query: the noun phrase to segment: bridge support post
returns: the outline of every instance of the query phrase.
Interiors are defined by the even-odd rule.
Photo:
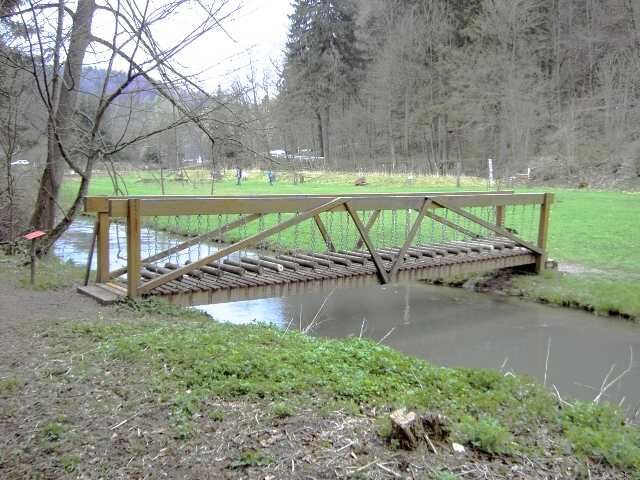
[[[538,232],[538,246],[543,252],[537,255],[535,270],[536,273],[540,273],[544,270],[546,261],[548,256],[547,253],[547,244],[549,224],[549,218],[551,205],[553,202],[553,193],[545,193],[543,202],[541,205]]]
[[[140,279],[141,259],[140,242],[140,207],[141,199],[129,199],[127,213],[127,273],[128,277],[127,282],[127,295],[131,298],[135,298],[139,296],[138,290]]]
[[[500,206],[496,206],[496,225],[500,227],[504,227],[505,219],[505,207],[502,205],[498,205]]]
[[[110,277],[109,273],[110,265],[109,235],[110,225],[110,218],[108,213],[101,212],[97,214],[98,227],[97,234],[97,273],[96,277],[97,283],[105,283],[109,281]]]

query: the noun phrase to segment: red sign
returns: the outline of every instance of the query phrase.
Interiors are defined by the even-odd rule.
[[[22,237],[28,240],[33,240],[42,237],[46,235],[46,232],[45,232],[37,230],[29,233]]]

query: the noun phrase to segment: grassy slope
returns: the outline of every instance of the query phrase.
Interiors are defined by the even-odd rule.
[[[621,312],[640,319],[640,299],[635,286],[640,279],[640,194],[634,193],[565,189],[535,188],[555,193],[556,201],[552,208],[549,244],[550,256],[562,262],[570,262],[598,270],[580,277],[551,274],[543,278],[519,278],[516,285],[531,296],[564,305],[580,304],[600,313]],[[221,195],[284,193],[306,193],[310,194],[364,192],[439,191],[456,190],[452,178],[417,178],[415,184],[409,185],[403,176],[368,176],[369,186],[356,188],[353,184],[354,174],[327,174],[297,185],[284,178],[274,186],[269,186],[263,177],[256,173],[243,186],[237,186],[231,177],[215,185],[215,193]],[[124,177],[129,194],[160,194],[160,186],[154,182],[148,183],[153,174],[146,172],[129,174]],[[189,184],[166,181],[166,194],[210,194],[210,184],[203,182],[195,188]],[[90,189],[90,194],[112,194],[112,184],[108,177],[95,176]],[[480,179],[465,179],[462,186],[463,190],[482,190],[487,187]],[[78,182],[71,180],[64,184],[63,197],[67,202],[73,194]]]
[[[174,425],[182,435],[190,436],[190,418],[199,414],[202,403],[212,397],[233,398],[257,398],[275,401],[275,415],[292,414],[299,406],[313,404],[316,408],[352,405],[354,412],[375,407],[378,412],[401,406],[443,413],[451,419],[452,439],[487,453],[530,456],[538,460],[543,457],[573,455],[580,459],[590,458],[627,471],[636,471],[640,466],[640,429],[626,425],[621,414],[607,404],[576,403],[561,406],[553,395],[535,382],[521,376],[506,376],[496,371],[437,367],[374,342],[353,338],[340,340],[318,339],[295,332],[259,325],[241,327],[183,318],[182,322],[158,321],[135,324],[108,325],[91,323],[76,327],[76,332],[90,337],[100,345],[96,356],[106,356],[142,368],[151,392],[172,404]],[[182,313],[157,301],[134,304],[139,311],[181,316]],[[385,416],[379,414],[381,436],[389,435],[389,426]]]

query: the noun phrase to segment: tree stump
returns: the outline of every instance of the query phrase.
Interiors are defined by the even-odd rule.
[[[390,414],[392,429],[390,437],[390,441],[396,441],[401,448],[408,450],[415,450],[422,442],[429,442],[431,447],[435,450],[432,441],[447,441],[451,432],[450,420],[444,415],[432,412],[427,412],[420,416],[403,408],[395,411]]]
[[[394,411],[390,414],[390,418],[392,425],[391,439],[396,440],[401,448],[409,450],[413,450],[417,448],[422,438],[423,430],[422,425],[415,412],[407,412],[405,408]]]

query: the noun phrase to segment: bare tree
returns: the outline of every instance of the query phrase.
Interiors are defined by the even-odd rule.
[[[156,34],[176,15],[193,6],[188,0],[177,0],[167,3],[137,2],[133,0],[110,0],[100,3],[95,0],[79,0],[74,12],[65,1],[43,4],[28,0],[6,15],[20,22],[23,30],[13,46],[30,60],[29,71],[35,81],[41,100],[47,111],[47,158],[32,219],[32,225],[49,230],[48,242],[43,249],[45,253],[67,228],[80,210],[95,164],[134,144],[176,125],[193,122],[206,133],[207,129],[203,120],[214,107],[210,96],[190,77],[181,73],[174,63],[179,54],[211,31],[223,28],[220,24],[238,9],[227,0],[213,0],[209,3],[197,2],[198,12],[190,13],[198,22],[181,37],[168,45],[156,38]],[[126,106],[133,85],[142,79],[176,109],[176,116],[154,130],[132,129],[130,108],[119,135],[106,140],[102,130],[112,108]],[[90,47],[103,52],[106,67],[101,89],[94,102],[95,107],[90,112],[78,110],[78,98],[82,90],[82,76],[85,57]],[[80,175],[81,182],[76,197],[57,223],[58,197],[65,167]],[[92,33],[92,25],[97,14],[109,17],[112,28],[111,38],[104,38]],[[195,92],[199,97],[198,102],[186,96]],[[126,75],[115,75],[124,69]]]

